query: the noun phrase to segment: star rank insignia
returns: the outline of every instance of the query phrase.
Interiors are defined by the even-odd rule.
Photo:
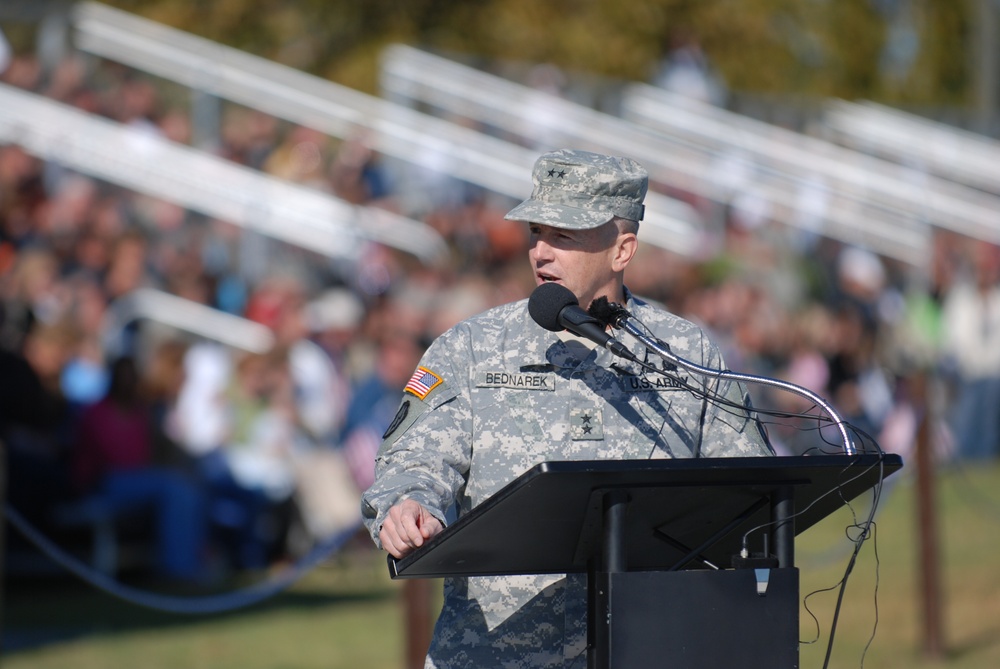
[[[570,432],[572,440],[604,440],[603,430],[602,411],[597,407],[578,407],[570,410]]]

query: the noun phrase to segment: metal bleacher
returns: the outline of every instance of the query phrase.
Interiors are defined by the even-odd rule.
[[[72,33],[78,49],[340,138],[362,137],[373,150],[421,169],[432,170],[517,200],[531,188],[527,178],[540,141],[629,155],[649,167],[653,183],[728,206],[747,196],[765,204],[766,215],[784,224],[860,246],[918,267],[926,262],[934,228],[995,242],[1000,241],[1000,177],[996,168],[996,143],[866,105],[830,104],[825,121],[837,143],[768,124],[637,82],[623,87],[620,118],[411,47],[396,45],[384,51],[381,71],[382,99],[97,3],[87,2],[73,6]],[[48,159],[67,161],[111,180],[330,255],[353,256],[365,238],[407,249],[426,260],[442,251],[443,244],[426,225],[377,209],[352,207],[322,193],[245,170],[188,147],[158,145],[155,139],[128,129],[111,130],[111,124],[4,87],[0,92],[0,139],[22,142]],[[703,241],[702,215],[679,199],[651,192],[644,240],[680,253],[692,253]],[[503,139],[504,132],[537,141],[534,149]],[[490,130],[483,133],[441,116],[462,117]],[[87,133],[56,132],[69,124],[86,125]],[[142,150],[137,168],[129,156]],[[417,110],[420,105],[433,109],[437,115]]]
[[[321,191],[284,181],[187,146],[171,142],[149,132],[118,123],[7,85],[0,84],[0,141],[16,143],[34,155],[118,185],[224,220],[333,258],[356,259],[361,244],[367,239],[405,250],[428,262],[444,252],[444,242],[430,226],[377,208],[355,206]]]
[[[384,94],[391,99],[437,108],[443,113],[459,114],[514,133],[534,129],[562,141],[630,155],[646,165],[654,178],[720,203],[730,202],[745,192],[767,201],[771,217],[794,228],[815,224],[804,213],[820,218],[819,233],[919,266],[927,262],[932,225],[980,238],[997,239],[1000,234],[1000,198],[955,184],[909,166],[895,164],[812,137],[767,124],[643,84],[630,84],[623,90],[621,119],[421,50],[397,44],[384,52],[381,71]],[[542,107],[548,112],[530,116]]]
[[[895,162],[912,166],[945,179],[1000,196],[1000,141],[977,133],[971,132],[872,102],[850,102],[842,100],[831,100],[826,104],[822,119],[824,132],[832,141]]]
[[[493,136],[334,83],[223,45],[96,3],[85,2],[75,6],[72,21],[74,40],[78,49],[181,84],[339,138],[363,137],[368,146],[381,154],[421,168],[442,172],[453,178],[519,201],[531,191],[530,171],[537,152]],[[646,241],[682,253],[690,252],[699,241],[696,214],[684,203],[656,194],[648,204]]]
[[[694,139],[710,150],[740,152],[756,167],[769,174],[778,182],[792,186],[809,177],[821,180],[837,199],[843,199],[846,206],[861,206],[856,215],[861,225],[882,229],[886,238],[890,240],[923,224],[989,241],[1000,241],[1000,197],[947,180],[911,165],[895,163],[818,138],[765,123],[712,106],[687,102],[661,89],[643,84],[629,86],[623,97],[623,115],[662,133],[681,136],[690,141]],[[921,135],[910,137],[913,144],[921,140]]]

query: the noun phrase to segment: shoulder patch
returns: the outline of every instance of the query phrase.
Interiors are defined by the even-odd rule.
[[[391,436],[407,417],[409,412],[410,404],[410,400],[404,400],[401,404],[396,414],[391,423],[387,428],[382,437],[383,441],[384,440]]]
[[[404,391],[411,393],[423,401],[433,389],[443,383],[443,379],[432,371],[424,367],[418,367],[404,387]]]

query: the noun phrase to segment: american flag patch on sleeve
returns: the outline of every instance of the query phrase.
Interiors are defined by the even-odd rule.
[[[404,390],[413,394],[422,400],[426,398],[430,391],[439,385],[443,382],[442,378],[424,367],[418,367],[405,386]]]

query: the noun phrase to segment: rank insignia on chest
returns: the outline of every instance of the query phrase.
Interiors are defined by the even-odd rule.
[[[572,440],[604,440],[602,413],[601,409],[596,407],[577,407],[570,410],[569,421],[570,436]]]

